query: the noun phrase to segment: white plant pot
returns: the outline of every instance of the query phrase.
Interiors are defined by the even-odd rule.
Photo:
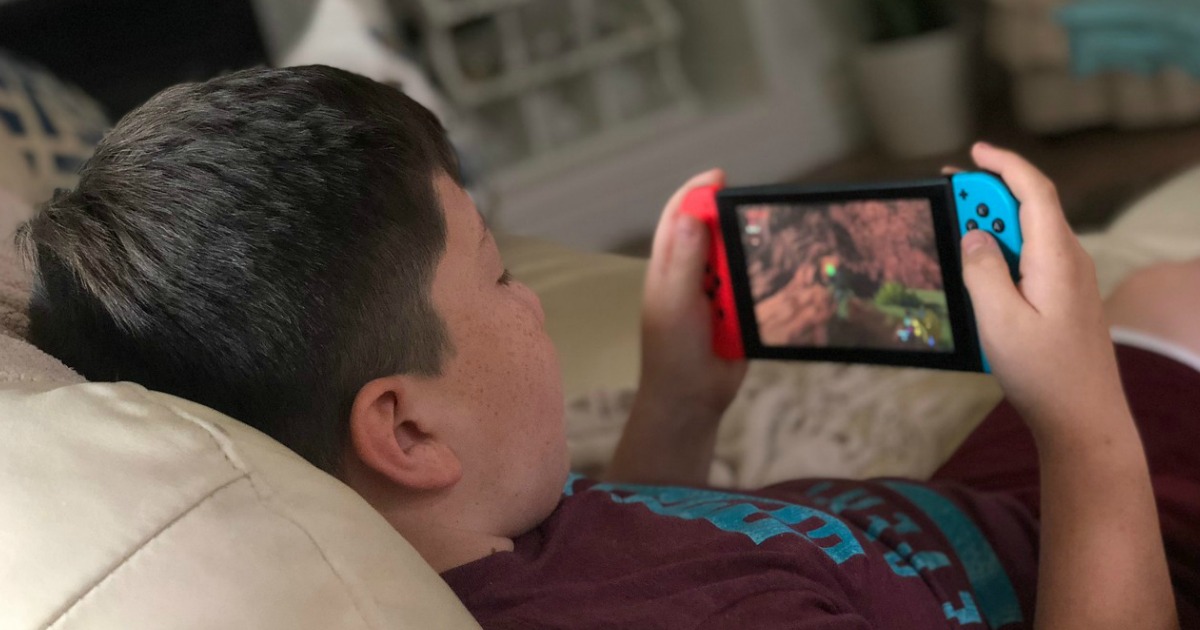
[[[860,52],[857,59],[858,76],[866,109],[880,143],[890,152],[901,157],[920,157],[949,153],[964,146],[971,140],[972,130],[967,78],[967,49],[962,31],[954,28],[946,28],[915,37],[886,43],[869,45]]]

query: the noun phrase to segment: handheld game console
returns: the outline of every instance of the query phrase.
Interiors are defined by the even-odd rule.
[[[714,350],[723,359],[754,358],[858,362],[986,372],[990,370],[979,342],[973,312],[961,278],[960,240],[965,232],[979,228],[994,235],[1016,280],[1022,243],[1018,202],[1000,179],[991,173],[969,172],[938,179],[901,183],[812,188],[793,187],[697,188],[688,193],[681,210],[704,221],[711,235],[703,290],[711,302]]]

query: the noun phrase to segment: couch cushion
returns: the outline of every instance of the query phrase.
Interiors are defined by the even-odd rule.
[[[6,594],[0,612],[0,628],[130,628],[381,628],[478,627],[434,571],[373,509],[348,488],[253,429],[203,407],[130,384],[79,384],[15,383],[0,388],[0,509],[6,521],[0,531],[0,591]]]
[[[1179,261],[1200,257],[1200,167],[1194,167],[1177,175],[1139,200],[1117,218],[1105,233],[1084,237],[1084,243],[1096,262],[1100,285],[1103,293],[1108,294],[1126,277],[1135,270],[1158,262]]]

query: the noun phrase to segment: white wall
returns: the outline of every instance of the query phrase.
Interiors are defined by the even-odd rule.
[[[852,0],[672,0],[682,16],[686,35],[681,47],[684,65],[705,105],[700,112],[678,111],[548,158],[529,162],[495,175],[486,205],[493,224],[509,231],[548,238],[587,249],[610,249],[648,236],[668,195],[691,174],[716,166],[725,167],[733,185],[781,181],[845,154],[861,141],[862,126],[845,68],[848,49],[855,40]],[[276,50],[295,40],[316,0],[254,0],[269,44]],[[373,6],[381,0],[350,0]]]
[[[585,148],[549,163],[533,164],[503,172],[494,179],[492,222],[507,231],[549,238],[575,247],[606,250],[648,236],[664,202],[673,190],[690,175],[715,165],[725,168],[733,185],[781,181],[845,154],[860,142],[863,132],[846,66],[847,51],[856,39],[852,23],[845,18],[847,0],[676,0],[688,29],[683,48],[685,66],[708,104],[693,121],[677,117],[632,130],[626,137]]]

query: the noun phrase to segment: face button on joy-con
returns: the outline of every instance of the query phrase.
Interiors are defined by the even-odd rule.
[[[971,231],[978,229],[978,223],[973,219],[971,219],[966,222],[966,230]]]
[[[961,199],[965,200],[964,201],[968,198],[969,194],[966,190],[962,190],[960,194]]]
[[[995,219],[992,224],[992,228],[995,233],[1002,233],[1005,229],[1005,223],[1000,219]]]
[[[990,208],[985,204],[982,203],[977,206],[976,211],[977,215],[982,218],[988,217],[990,213]]]

